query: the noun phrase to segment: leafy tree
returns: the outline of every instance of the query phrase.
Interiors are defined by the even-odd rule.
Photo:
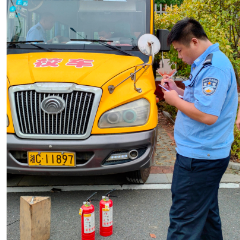
[[[240,80],[239,76],[240,72],[240,0],[193,0],[191,1],[184,1],[181,6],[174,5],[173,7],[166,7],[167,14],[155,14],[155,21],[156,29],[166,29],[170,30],[176,22],[186,17],[192,17],[197,20],[201,23],[205,31],[211,42],[215,43],[218,42],[221,50],[226,54],[232,63],[236,74],[237,80],[240,86]],[[188,77],[190,72],[190,67],[177,58],[177,53],[172,46],[170,52],[164,54],[173,62],[176,62],[178,65],[178,75]]]

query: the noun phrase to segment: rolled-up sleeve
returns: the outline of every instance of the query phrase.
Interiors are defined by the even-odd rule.
[[[229,77],[225,72],[218,68],[213,66],[209,66],[205,71],[201,77],[196,83],[196,87],[194,89],[194,99],[195,97],[194,105],[197,109],[204,113],[214,115],[219,117],[222,108],[227,95],[227,93],[231,79],[230,73],[229,72]]]

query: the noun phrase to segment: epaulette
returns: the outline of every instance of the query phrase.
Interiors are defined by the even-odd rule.
[[[39,26],[38,25],[36,29],[41,30],[41,27]]]
[[[203,66],[210,65],[212,65],[212,60],[213,54],[212,53],[208,55],[205,60],[203,64]]]

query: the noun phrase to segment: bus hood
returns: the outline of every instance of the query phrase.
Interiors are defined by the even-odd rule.
[[[38,82],[69,82],[84,85],[99,87],[103,86],[108,81],[118,74],[143,62],[139,57],[131,56],[97,53],[56,52],[46,53],[40,52],[42,53],[12,54],[7,56],[7,75],[11,86],[12,85],[30,84]]]

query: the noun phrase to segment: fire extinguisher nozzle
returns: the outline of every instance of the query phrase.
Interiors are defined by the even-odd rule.
[[[91,202],[91,198],[96,194],[98,193],[96,192],[94,192],[91,196],[87,198],[86,202]]]
[[[108,192],[105,196],[108,196],[109,197],[111,192],[115,191],[117,189],[112,189],[112,190]]]

